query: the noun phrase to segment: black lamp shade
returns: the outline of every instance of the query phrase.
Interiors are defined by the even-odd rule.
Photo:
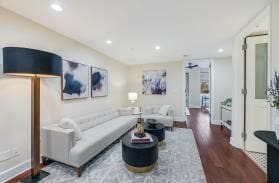
[[[3,72],[9,74],[31,75],[54,76],[61,76],[62,66],[62,58],[59,56],[55,54],[43,51],[33,49],[16,47],[7,47],[3,48]]]

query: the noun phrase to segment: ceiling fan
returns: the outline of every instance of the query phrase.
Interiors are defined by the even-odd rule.
[[[192,69],[193,68],[198,67],[198,64],[192,65],[192,63],[188,63],[188,66],[186,68]]]

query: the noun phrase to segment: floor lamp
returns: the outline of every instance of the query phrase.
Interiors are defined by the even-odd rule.
[[[31,142],[31,176],[22,182],[36,182],[50,174],[40,170],[40,77],[50,77],[61,76],[62,64],[62,60],[60,56],[50,53],[38,50],[26,48],[12,47],[4,47],[3,50],[3,73],[8,74],[22,76],[26,76],[31,78]]]

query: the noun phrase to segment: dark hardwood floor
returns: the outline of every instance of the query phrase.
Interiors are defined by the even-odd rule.
[[[176,122],[174,124],[175,127],[180,128],[185,128],[187,127],[193,130],[194,134],[196,140],[202,163],[208,183],[262,183],[266,182],[266,175],[244,152],[239,149],[232,147],[229,142],[230,134],[229,130],[225,129],[221,130],[219,126],[209,124],[209,116],[207,112],[203,112],[199,109],[190,109],[191,114],[188,118],[186,127],[186,123]],[[9,183],[17,182],[25,178],[30,175],[30,171],[27,171],[22,174],[9,181]]]
[[[178,122],[174,121],[174,127],[179,128],[187,128],[186,120],[185,122]]]
[[[229,142],[230,135],[230,131],[225,128],[221,131],[220,126],[214,125],[209,125],[209,116],[207,112],[203,112],[199,109],[190,109],[190,116],[188,116],[187,124],[188,128],[192,129],[196,140],[201,159],[207,180],[208,183],[262,183],[266,182],[266,175],[242,150],[232,147]]]

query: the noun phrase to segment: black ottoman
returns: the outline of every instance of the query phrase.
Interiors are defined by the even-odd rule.
[[[157,137],[159,142],[159,146],[165,139],[165,129],[164,125],[160,123],[156,124],[156,126],[154,128],[149,126],[149,124],[148,123],[144,123],[144,131],[149,133]]]
[[[123,137],[122,142],[122,156],[123,160],[125,163],[128,170],[133,172],[136,173],[142,173],[150,171],[153,169],[158,159],[158,139],[153,135],[152,134],[153,142],[149,143],[139,144],[132,144],[131,141],[131,133],[129,133]]]

